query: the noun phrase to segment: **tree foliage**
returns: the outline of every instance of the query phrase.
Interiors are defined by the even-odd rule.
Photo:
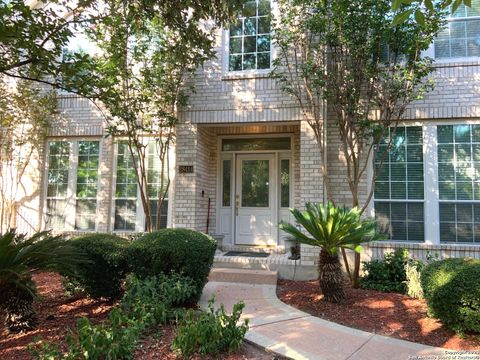
[[[178,108],[186,104],[185,81],[196,69],[213,56],[214,34],[218,26],[230,18],[236,8],[232,1],[185,2],[173,7],[160,3],[140,3],[133,1],[107,0],[98,16],[101,20],[84,29],[90,40],[99,50],[100,56],[82,55],[88,60],[81,73],[64,74],[64,87],[98,101],[104,110],[108,125],[107,130],[110,135],[126,139],[135,170],[146,221],[146,231],[160,227],[161,209],[171,181],[168,174],[170,144],[174,142]],[[159,189],[154,189],[148,184],[154,182],[149,174],[148,153],[148,139],[154,139],[161,169]],[[157,200],[157,218],[152,220],[152,200]],[[73,62],[78,54],[71,54]]]
[[[406,22],[412,16],[419,25],[426,25],[426,13],[445,10],[449,10],[453,13],[462,5],[469,7],[471,7],[471,0],[445,0],[441,1],[425,0],[392,0],[391,4],[391,8],[395,13],[392,23],[396,25]],[[415,7],[411,7],[412,3],[417,5]]]

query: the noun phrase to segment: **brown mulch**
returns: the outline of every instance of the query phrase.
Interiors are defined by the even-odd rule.
[[[62,278],[58,275],[53,273],[36,273],[33,277],[38,288],[39,298],[35,301],[34,306],[39,320],[37,329],[24,334],[9,334],[3,323],[3,316],[0,320],[0,360],[29,360],[34,359],[27,349],[28,344],[33,343],[35,338],[39,337],[48,342],[59,344],[66,348],[65,337],[69,329],[74,329],[77,319],[82,316],[88,317],[93,323],[97,323],[106,318],[111,308],[115,305],[106,301],[99,301],[80,296],[72,297],[66,296],[61,282]],[[158,330],[153,331],[140,341],[138,348],[133,359],[143,360],[158,359],[174,360],[179,358],[169,349],[175,335],[175,328],[171,326],[166,326]],[[218,356],[217,359],[235,360],[248,359],[266,360],[281,359],[249,343],[244,343],[239,351],[235,354]],[[209,357],[201,359],[214,359]],[[192,359],[200,359],[198,356]]]
[[[277,290],[278,297],[285,303],[318,317],[351,327],[378,334],[438,347],[459,350],[480,350],[480,336],[469,335],[462,339],[452,331],[446,328],[437,320],[427,316],[427,307],[424,300],[413,299],[401,294],[393,293],[387,293],[369,290],[346,288],[346,300],[340,304],[334,304],[324,301],[319,288],[318,281],[301,281],[279,280]]]
[[[93,300],[85,297],[70,297],[66,296],[61,282],[62,278],[58,274],[45,272],[33,274],[33,277],[38,289],[39,298],[34,302],[34,306],[38,319],[38,325],[36,330],[27,333],[19,334],[9,334],[3,323],[3,316],[0,320],[0,359],[5,360],[16,360],[33,359],[26,347],[38,337],[48,341],[58,343],[65,346],[64,339],[69,329],[74,329],[78,318],[85,316],[89,318],[94,324],[106,318],[113,304],[106,301]]]

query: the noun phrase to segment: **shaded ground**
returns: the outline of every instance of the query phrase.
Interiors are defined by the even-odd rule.
[[[74,329],[78,317],[85,316],[91,319],[93,323],[97,323],[107,317],[109,311],[114,304],[103,301],[97,301],[82,297],[66,297],[61,281],[61,277],[53,273],[39,273],[34,275],[34,280],[38,287],[40,297],[35,302],[34,306],[37,313],[39,322],[37,330],[24,334],[18,334],[10,335],[3,324],[3,316],[0,320],[0,360],[29,360],[33,358],[27,349],[28,345],[33,342],[36,337],[40,337],[50,342],[61,343],[65,346],[64,338],[69,328]],[[134,358],[140,360],[160,359],[170,360],[179,358],[169,350],[171,343],[175,335],[175,330],[173,326],[167,326],[159,330],[152,331],[140,343]],[[281,359],[251,344],[244,343],[237,354],[219,356],[217,359],[235,360],[246,359],[268,360]],[[194,357],[195,360],[201,357]]]
[[[334,304],[323,301],[323,297],[319,290],[318,281],[301,281],[279,280],[277,288],[277,296],[284,302],[310,314],[341,324],[366,331],[378,334],[429,345],[451,349],[472,350],[480,350],[480,336],[468,336],[463,340],[452,331],[446,328],[438,321],[427,316],[427,307],[425,301],[413,299],[401,294],[380,292],[369,290],[346,288],[346,294],[347,300],[341,304]]]

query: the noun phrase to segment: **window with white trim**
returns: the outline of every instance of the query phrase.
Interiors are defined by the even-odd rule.
[[[480,245],[480,124],[438,124],[428,123],[422,126],[398,127],[389,149],[387,138],[378,148],[374,162],[377,167],[378,175],[375,182],[374,207],[375,215],[381,230],[386,230],[392,240],[421,242],[426,241],[433,244],[456,243]]]
[[[467,7],[462,4],[449,18],[446,26],[438,35],[434,41],[434,51],[436,59],[451,58],[476,57],[480,55],[480,0],[471,0],[471,7]]]
[[[78,160],[76,186],[76,212],[75,229],[82,230],[95,230],[95,226],[97,203],[98,179],[98,174],[100,151],[99,141],[82,141],[78,143]]]
[[[230,26],[229,32],[228,67],[229,71],[259,70],[270,69],[271,65],[271,38],[270,34],[271,30],[270,20],[271,8],[271,0],[255,0],[253,1],[248,1],[244,4],[241,16],[235,23]]]
[[[96,230],[97,193],[99,176],[98,171],[99,167],[100,145],[99,141],[49,141],[47,146],[48,156],[46,203],[46,228],[60,230]]]
[[[476,243],[480,243],[480,125],[463,125],[443,125],[437,126],[438,177],[439,191],[439,208],[440,242]]]
[[[141,202],[139,201],[140,197],[133,160],[126,141],[118,141],[117,146],[116,177],[114,207],[114,231],[145,231],[145,225],[144,212]],[[163,194],[168,185],[167,169],[165,169],[163,176],[163,184],[161,180],[162,173],[161,168],[161,162],[158,155],[157,144],[155,140],[150,140],[147,145],[146,153],[147,171],[147,186],[149,197],[151,212],[151,219],[154,229],[156,228],[158,201]],[[168,204],[168,193],[162,204],[160,219],[160,228],[164,228],[167,226]],[[164,166],[168,166],[165,162]]]
[[[48,161],[47,182],[46,205],[46,227],[49,229],[64,229],[66,226],[66,219],[65,219],[68,194],[68,187],[70,156],[70,142],[60,141],[52,141],[48,143]]]
[[[424,241],[424,185],[422,127],[399,127],[395,131],[391,129],[389,134],[392,138],[389,149],[388,137],[380,146],[376,153],[374,165],[377,169],[377,176],[375,184],[374,201],[375,215],[381,230],[387,233],[391,240],[412,241]]]

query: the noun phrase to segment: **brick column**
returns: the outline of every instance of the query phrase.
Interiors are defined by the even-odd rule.
[[[300,179],[299,183],[300,191],[300,205],[303,209],[305,202],[323,202],[323,180],[321,172],[321,161],[319,148],[313,131],[306,121],[302,120],[300,131]],[[302,265],[314,265],[318,262],[319,248],[301,244],[301,261]]]

